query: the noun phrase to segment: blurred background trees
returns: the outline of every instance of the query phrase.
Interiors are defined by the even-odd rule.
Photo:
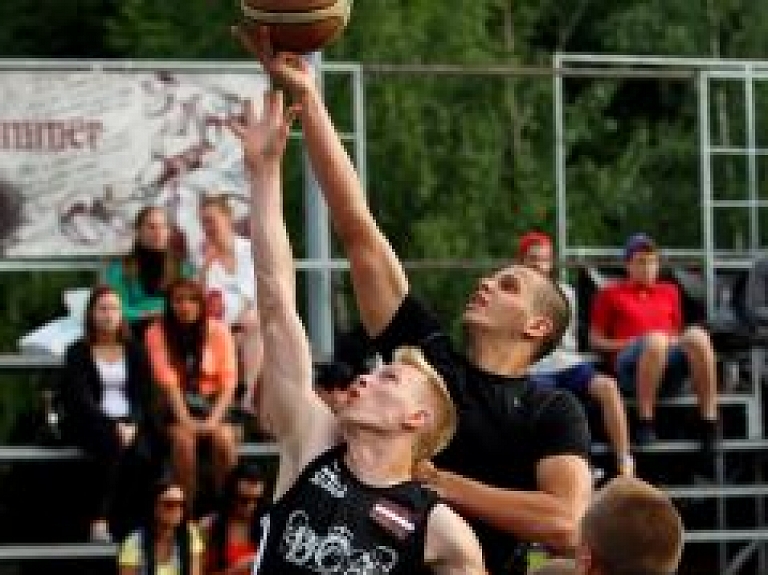
[[[533,227],[554,233],[555,203],[552,79],[548,77],[450,76],[367,74],[366,79],[366,118],[368,134],[369,196],[380,220],[403,259],[478,259],[510,257],[519,232]],[[352,22],[342,38],[325,52],[325,59],[372,63],[449,63],[475,65],[507,64],[549,67],[554,51],[760,58],[768,55],[768,12],[749,0],[573,0],[477,0],[457,4],[424,0],[367,0],[355,3]],[[702,240],[698,218],[699,172],[695,85],[692,81],[596,79],[581,78],[566,81],[566,139],[568,146],[569,242],[586,245],[619,245],[628,232],[647,230],[668,247],[698,247]],[[239,15],[235,0],[6,0],[0,4],[0,55],[8,57],[58,57],[186,59],[247,59],[228,31]],[[433,271],[414,272],[414,280],[447,314],[475,275]],[[326,96],[338,115],[344,115],[348,84],[329,82]],[[713,99],[726,112],[741,105],[739,96],[724,90]],[[299,234],[301,218],[300,192],[291,193],[291,226]],[[726,184],[742,189],[746,170],[723,167]],[[291,187],[300,187],[299,162],[291,162]],[[26,290],[24,296],[37,302],[59,300]],[[19,330],[10,327],[3,344],[9,346]],[[735,134],[741,126],[719,126]]]

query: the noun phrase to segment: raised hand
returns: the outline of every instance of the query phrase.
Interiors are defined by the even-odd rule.
[[[230,120],[229,127],[241,141],[246,167],[252,172],[257,172],[261,170],[280,166],[285,150],[291,124],[299,110],[299,106],[292,106],[286,111],[284,105],[284,100],[282,91],[268,90],[264,95],[264,101],[261,116],[257,115],[250,100],[246,101],[242,118]]]

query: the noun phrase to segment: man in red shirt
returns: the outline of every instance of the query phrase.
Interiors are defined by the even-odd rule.
[[[597,294],[592,306],[590,322],[590,343],[595,350],[610,355],[620,387],[625,394],[636,396],[639,420],[636,439],[637,444],[646,444],[655,440],[654,411],[657,394],[662,390],[678,389],[688,375],[698,400],[700,415],[700,435],[705,451],[711,451],[717,436],[717,389],[715,357],[709,334],[698,326],[684,327],[679,292],[674,284],[658,281],[659,267],[659,255],[654,241],[644,233],[630,236],[623,253],[628,277],[604,288]]]

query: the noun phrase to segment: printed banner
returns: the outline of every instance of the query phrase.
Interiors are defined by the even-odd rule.
[[[244,174],[239,143],[224,124],[241,113],[244,100],[250,98],[258,110],[268,80],[255,69],[253,73],[224,71],[215,74],[190,71],[127,71],[123,72],[23,71],[0,72],[0,257],[51,257],[113,254],[127,250],[131,242],[133,217],[145,205],[165,205],[173,223],[189,235],[199,234],[196,212],[200,195],[208,193],[228,193],[241,200],[232,202],[236,217],[242,220],[246,214]]]

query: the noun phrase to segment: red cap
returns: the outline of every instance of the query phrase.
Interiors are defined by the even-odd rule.
[[[552,245],[552,240],[548,235],[542,232],[536,231],[530,231],[521,236],[519,240],[517,254],[520,259],[526,256],[531,247],[535,245]]]

